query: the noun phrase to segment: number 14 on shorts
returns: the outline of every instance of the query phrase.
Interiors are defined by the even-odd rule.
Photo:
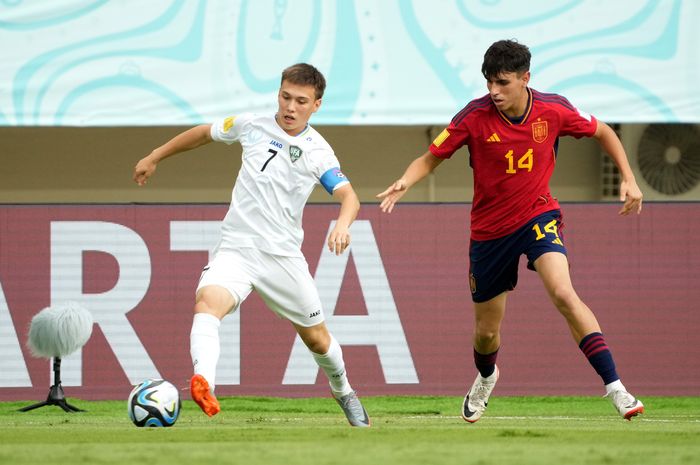
[[[535,224],[532,229],[536,234],[536,240],[540,240],[546,238],[546,233],[550,233],[556,237],[550,242],[564,246],[558,234],[557,224],[557,220],[552,220],[544,226],[544,234],[539,224]]]

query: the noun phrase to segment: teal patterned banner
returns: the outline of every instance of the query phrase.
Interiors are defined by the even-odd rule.
[[[316,65],[329,79],[322,109],[313,117],[313,124],[444,124],[470,100],[487,93],[480,69],[484,51],[493,41],[512,37],[529,46],[533,54],[531,86],[539,90],[563,94],[578,107],[608,122],[700,122],[700,95],[697,84],[700,73],[700,40],[693,28],[700,25],[700,2],[689,0],[527,0],[110,0],[0,0],[0,126],[76,126],[193,125],[243,111],[275,111],[280,72],[285,66],[302,61]]]

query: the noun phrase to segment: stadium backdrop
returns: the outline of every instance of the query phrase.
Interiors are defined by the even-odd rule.
[[[50,382],[50,363],[31,357],[24,343],[32,314],[53,303],[76,300],[92,311],[96,322],[94,334],[83,350],[63,360],[63,383],[71,395],[87,398],[125,398],[131,385],[149,377],[163,377],[184,388],[191,374],[188,343],[194,288],[218,235],[219,222],[227,207],[222,205],[50,206],[4,206],[0,211],[0,400],[43,397]],[[354,240],[347,254],[338,258],[325,249],[325,237],[338,210],[332,205],[308,205],[304,220],[306,234],[303,248],[318,286],[329,325],[343,347],[353,385],[364,394],[462,394],[473,375],[471,339],[473,317],[468,287],[467,241],[469,206],[464,204],[423,205],[407,203],[390,215],[381,214],[376,205],[364,207],[352,231]],[[653,203],[639,217],[619,218],[616,204],[566,204],[564,237],[570,251],[573,279],[583,299],[597,312],[626,383],[645,394],[700,395],[700,285],[700,247],[694,237],[700,225],[695,204]],[[600,382],[570,338],[566,325],[546,295],[535,274],[521,266],[519,288],[511,295],[499,363],[503,374],[499,394],[600,394]],[[226,395],[327,395],[327,384],[290,325],[272,314],[257,296],[250,297],[239,312],[224,319],[217,392]]]
[[[322,112],[315,115],[314,124],[444,124],[466,101],[485,93],[479,69],[484,49],[496,39],[516,37],[533,50],[533,87],[564,94],[576,105],[609,122],[700,122],[700,93],[695,92],[700,63],[694,32],[700,3],[685,0],[597,2],[589,1],[418,1],[224,0],[84,1],[63,0],[51,2],[0,1],[0,43],[6,44],[0,64],[0,126],[100,126],[189,125],[210,121],[238,109],[273,112],[281,67],[300,61],[314,62],[330,81]],[[64,360],[63,380],[69,394],[90,398],[125,398],[132,384],[146,377],[162,376],[183,387],[190,373],[187,338],[194,287],[226,208],[222,205],[118,206],[4,205],[0,207],[0,400],[43,397],[50,382],[50,363],[31,357],[24,343],[31,315],[51,304],[78,299],[94,313],[95,334],[81,352]],[[329,324],[344,347],[353,384],[364,394],[462,394],[473,376],[470,335],[473,321],[467,283],[468,205],[402,206],[389,217],[366,205],[353,229],[355,241],[346,257],[336,258],[324,251],[324,237],[336,212],[332,206],[308,207],[304,249],[321,292]],[[694,204],[648,204],[642,217],[619,219],[614,206],[573,204],[565,207],[573,277],[581,295],[600,317],[626,383],[640,394],[700,394],[699,249],[694,237],[700,223]],[[533,273],[523,270],[517,292],[511,298],[503,336],[501,394],[600,394],[599,382],[573,343]],[[327,388],[291,329],[253,297],[225,322],[219,392],[223,394],[326,395]]]

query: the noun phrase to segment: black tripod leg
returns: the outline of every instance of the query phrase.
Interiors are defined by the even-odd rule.
[[[84,412],[85,410],[76,407],[70,404],[64,400],[60,403],[59,404],[65,411],[70,412]]]
[[[41,402],[18,409],[23,412],[32,410],[48,405],[50,405],[50,402],[46,401]]]
[[[25,407],[19,409],[19,411],[27,411],[49,405],[55,405],[60,407],[65,411],[70,413],[77,412],[82,412],[86,411],[71,405],[65,400],[64,392],[61,383],[60,373],[61,359],[55,356],[53,365],[54,375],[54,384],[50,388],[47,400],[43,402],[38,403]]]

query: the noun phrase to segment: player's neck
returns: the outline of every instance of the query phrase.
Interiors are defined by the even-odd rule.
[[[523,116],[527,109],[530,96],[527,87],[525,87],[518,100],[515,104],[503,112],[508,118],[515,119],[519,118]]]

